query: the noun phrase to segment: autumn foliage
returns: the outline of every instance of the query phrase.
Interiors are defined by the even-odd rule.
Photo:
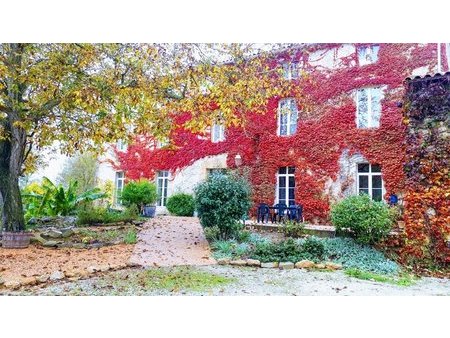
[[[296,98],[300,113],[296,134],[288,137],[277,137],[277,107],[281,96],[273,96],[262,111],[242,111],[244,125],[227,128],[225,142],[211,143],[208,133],[191,133],[184,125],[192,117],[191,113],[177,114],[173,122],[178,127],[171,132],[171,145],[157,149],[153,138],[142,136],[124,152],[117,151],[119,162],[118,167],[126,172],[127,177],[133,179],[144,177],[152,178],[157,170],[177,171],[206,156],[228,153],[228,167],[235,167],[234,158],[237,153],[241,155],[244,166],[248,168],[253,191],[252,198],[255,203],[263,202],[272,204],[275,196],[276,174],[279,167],[296,166],[296,201],[304,205],[304,212],[306,220],[326,221],[329,215],[330,197],[324,191],[326,182],[330,179],[336,180],[339,170],[338,159],[346,148],[351,154],[360,152],[369,162],[381,164],[383,171],[383,178],[387,194],[400,192],[405,181],[403,172],[405,127],[402,123],[402,110],[396,104],[401,101],[404,92],[403,81],[416,68],[435,63],[435,46],[411,44],[381,44],[377,62],[359,67],[356,53],[340,59],[341,67],[325,70],[309,61],[309,55],[316,51],[325,53],[337,49],[341,44],[322,44],[279,54],[270,67],[277,67],[285,59],[296,61],[302,65],[302,76],[294,82],[290,92],[283,96]],[[356,105],[351,93],[359,87],[386,85],[385,97],[382,103],[381,126],[375,129],[357,129],[355,121]],[[220,108],[218,104],[208,108]]]

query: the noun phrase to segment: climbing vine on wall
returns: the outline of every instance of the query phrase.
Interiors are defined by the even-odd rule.
[[[400,192],[404,183],[403,165],[404,159],[404,128],[401,109],[396,105],[403,97],[403,81],[416,68],[434,65],[436,51],[434,45],[400,44],[381,44],[377,62],[359,67],[357,53],[351,53],[344,57],[339,57],[340,44],[318,44],[279,54],[271,67],[279,66],[279,61],[286,59],[300,62],[303,76],[296,80],[291,90],[285,97],[295,97],[300,111],[297,131],[294,135],[285,137],[277,136],[277,113],[279,97],[273,97],[261,112],[242,112],[244,123],[241,127],[229,127],[226,131],[226,141],[212,144],[207,133],[203,135],[189,132],[183,126],[189,119],[190,113],[174,116],[174,123],[179,126],[170,136],[171,146],[155,149],[153,138],[142,136],[124,152],[116,151],[119,162],[117,167],[125,171],[128,178],[154,177],[155,171],[164,169],[175,172],[206,156],[228,153],[227,163],[229,167],[235,167],[234,156],[240,154],[252,185],[254,204],[261,202],[272,204],[275,197],[276,173],[279,167],[296,166],[296,186],[295,197],[297,202],[303,204],[306,220],[321,222],[327,221],[332,197],[324,192],[328,180],[335,180],[339,174],[339,159],[344,150],[348,149],[350,154],[361,153],[369,162],[381,164],[386,194]],[[353,94],[356,89],[369,86],[383,86],[385,95],[382,101],[381,127],[374,129],[356,129],[356,107]],[[327,69],[320,66],[319,61],[327,56],[331,51],[336,58],[336,67]]]
[[[450,73],[445,76],[412,80],[408,85],[407,102],[404,121],[407,126],[406,149],[406,162],[405,169],[406,173],[405,214],[406,245],[402,253],[404,258],[419,263],[427,260],[436,263],[450,263],[450,249],[447,244],[450,240],[450,179],[449,162],[450,144],[449,140],[450,132],[449,128],[450,120]]]

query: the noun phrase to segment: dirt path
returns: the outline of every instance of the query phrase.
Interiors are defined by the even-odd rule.
[[[143,230],[139,234],[139,240],[135,247],[133,254],[131,258],[131,262],[147,267],[152,266],[200,265],[207,265],[216,263],[214,259],[212,258],[208,244],[204,236],[202,228],[197,218],[191,217],[181,217],[164,216],[157,217],[144,224]]]
[[[125,266],[129,260],[133,249],[132,245],[122,244],[94,249],[82,250],[70,248],[59,249],[31,246],[25,249],[6,249],[0,248],[0,276],[4,282],[16,281],[20,281],[26,278],[49,275],[55,271],[68,272],[72,273],[86,270],[89,266]]]

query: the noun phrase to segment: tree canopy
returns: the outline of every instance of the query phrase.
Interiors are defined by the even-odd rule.
[[[2,222],[5,229],[23,229],[23,223],[20,196],[17,184],[18,178],[36,157],[37,151],[58,141],[62,153],[70,155],[78,151],[102,151],[104,143],[120,139],[128,139],[135,134],[149,134],[158,139],[164,139],[174,127],[173,118],[176,114],[189,112],[191,117],[185,123],[185,127],[194,131],[203,129],[219,117],[225,125],[239,125],[245,121],[245,112],[263,110],[268,98],[288,91],[288,82],[281,86],[276,75],[277,68],[272,67],[267,54],[251,45],[192,44],[32,44],[0,44],[0,189],[4,202]]]

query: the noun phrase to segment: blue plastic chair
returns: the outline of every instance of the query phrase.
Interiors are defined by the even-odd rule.
[[[262,203],[258,206],[257,213],[257,221],[259,224],[260,220],[263,224],[264,222],[265,219],[267,224],[270,214],[270,210],[268,205],[263,203]]]

